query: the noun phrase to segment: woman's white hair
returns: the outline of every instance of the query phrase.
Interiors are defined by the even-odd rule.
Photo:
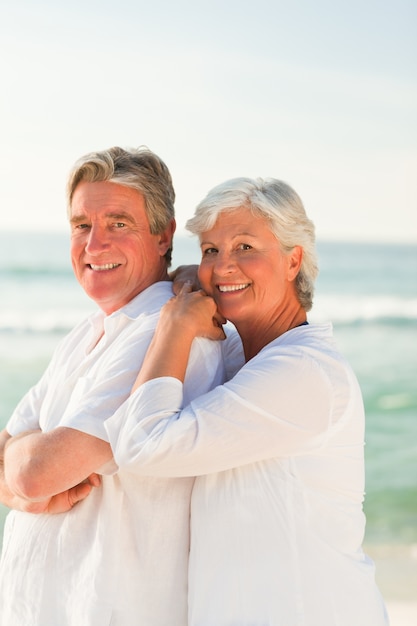
[[[213,188],[197,206],[193,217],[187,221],[186,228],[195,235],[199,235],[213,227],[220,214],[242,208],[249,208],[254,215],[262,217],[267,221],[272,232],[276,237],[284,254],[290,253],[295,246],[301,246],[303,250],[303,258],[301,267],[296,280],[296,292],[301,305],[307,312],[312,308],[314,289],[314,283],[318,273],[317,255],[315,245],[315,230],[313,222],[307,217],[302,201],[296,192],[285,182],[271,178],[258,178],[254,179],[242,177],[229,180]]]

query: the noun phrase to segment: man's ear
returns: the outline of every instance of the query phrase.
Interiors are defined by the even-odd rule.
[[[167,226],[162,233],[159,234],[159,242],[160,256],[164,256],[169,249],[172,248],[173,242],[173,238],[176,228],[176,222],[174,218],[172,218]]]
[[[299,273],[301,266],[303,258],[303,248],[300,246],[295,246],[291,252],[288,256],[287,277],[289,281],[293,281]]]

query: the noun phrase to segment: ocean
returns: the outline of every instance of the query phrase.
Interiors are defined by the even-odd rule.
[[[308,316],[311,321],[332,321],[336,338],[342,351],[349,359],[357,375],[363,391],[366,411],[366,493],[365,510],[367,518],[366,542],[370,545],[417,544],[417,245],[393,245],[329,242],[318,243],[320,270],[313,310]],[[53,234],[15,232],[0,234],[0,427],[4,426],[14,407],[28,388],[38,380],[59,340],[81,319],[95,308],[94,303],[87,298],[73,276],[69,258],[69,239],[66,233]],[[173,266],[199,261],[197,241],[185,234],[176,237]],[[0,536],[6,511],[5,507],[0,508]]]

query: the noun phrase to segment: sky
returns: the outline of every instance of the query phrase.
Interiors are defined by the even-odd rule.
[[[310,218],[315,222],[318,239],[417,243],[417,3],[413,0],[204,0],[73,0],[65,4],[49,0],[0,0],[0,230],[63,231],[67,229],[65,187],[68,173],[75,160],[86,153],[116,145],[127,148],[145,145],[162,157],[172,173],[177,196],[176,211],[179,233],[197,204],[213,186],[234,176],[273,177],[287,181],[300,195]]]

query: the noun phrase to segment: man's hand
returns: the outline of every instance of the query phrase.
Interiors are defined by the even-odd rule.
[[[24,442],[28,436],[36,436],[41,434],[41,430],[34,430],[12,437],[4,429],[0,434],[0,501],[9,508],[30,513],[60,513],[68,511],[79,502],[85,499],[90,494],[93,487],[101,486],[101,479],[98,474],[86,469],[84,475],[80,474],[82,472],[81,463],[77,463],[78,480],[74,480],[73,485],[63,485],[60,492],[58,485],[55,493],[35,496],[31,498],[10,488],[5,479],[4,456],[5,448],[12,443]],[[57,471],[51,471],[51,464],[48,468],[47,474],[51,481],[56,474],[59,483],[64,461],[63,456],[60,456]],[[43,450],[40,457],[45,459],[47,453]],[[103,464],[103,459],[99,458],[96,465]],[[80,433],[74,432],[75,437],[83,437]],[[38,478],[41,485],[46,482]],[[77,449],[75,443],[72,449]],[[69,431],[70,436],[73,431]],[[18,464],[22,464],[22,459]]]
[[[80,487],[78,492],[76,488],[112,458],[111,448],[108,442],[78,430],[64,427],[58,427],[47,432],[32,431],[8,439],[4,447],[4,473],[6,485],[13,494],[35,503],[45,503],[45,509],[53,497],[70,492],[68,506],[73,499],[79,499],[85,489],[89,492],[89,487]],[[95,484],[93,479],[89,479],[89,483]],[[70,491],[75,488],[75,492]]]
[[[19,510],[23,510],[30,513],[39,514],[43,513],[54,514],[64,513],[70,510],[79,502],[87,498],[93,488],[99,486],[101,482],[100,476],[96,474],[92,474],[83,482],[65,491],[45,500],[36,502],[30,501],[25,501],[21,499]]]
[[[99,474],[91,474],[88,479],[64,492],[51,497],[49,500],[43,503],[48,505],[46,507],[43,511],[37,511],[52,514],[57,514],[66,512],[73,508],[77,503],[87,498],[93,488],[98,486],[102,483]]]

